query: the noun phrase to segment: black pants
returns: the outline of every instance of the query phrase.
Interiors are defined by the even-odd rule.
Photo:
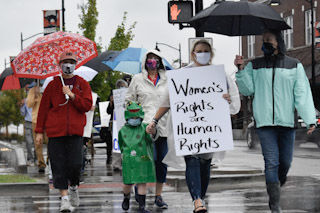
[[[53,177],[53,184],[55,188],[61,190],[68,189],[69,182],[71,186],[79,185],[80,171],[81,171],[83,154],[82,149],[83,146],[82,137],[78,136],[65,136],[63,137],[49,138],[48,149]]]
[[[106,151],[108,157],[109,155],[109,158],[112,154],[112,140],[113,140],[111,132],[108,127],[101,127],[100,133],[100,137],[104,142],[105,140],[106,146]]]

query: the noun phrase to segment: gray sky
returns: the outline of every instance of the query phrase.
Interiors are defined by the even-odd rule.
[[[182,62],[188,62],[188,38],[195,37],[195,31],[191,28],[179,30],[177,25],[174,26],[167,21],[167,6],[168,0],[97,0],[97,8],[99,13],[97,29],[96,42],[101,36],[104,49],[109,45],[110,39],[114,36],[116,28],[121,22],[124,11],[128,12],[127,26],[136,21],[138,22],[134,31],[135,37],[129,46],[136,47],[143,47],[149,49],[155,49],[155,41],[169,44],[176,47],[181,43],[182,49]],[[4,62],[5,58],[9,63],[9,56],[16,56],[20,51],[20,34],[22,31],[24,39],[28,37],[43,31],[43,15],[42,10],[53,10],[61,8],[61,0],[0,0],[0,6],[1,10],[0,17],[0,27],[1,31],[0,38],[0,72],[4,71]],[[234,55],[239,52],[239,38],[206,33],[204,37],[212,37],[215,53],[214,64],[224,64],[228,73],[234,72],[235,68],[233,64]],[[66,14],[65,12],[66,31],[80,32],[78,27],[80,10],[76,6],[87,1],[83,0],[65,0]],[[159,46],[161,52],[170,63],[179,56],[177,51],[164,46]],[[204,8],[209,6],[216,0],[204,0]],[[25,48],[34,41],[37,37],[28,40],[23,43]]]

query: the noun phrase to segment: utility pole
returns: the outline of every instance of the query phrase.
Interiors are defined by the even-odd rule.
[[[202,11],[203,9],[203,0],[195,0],[195,12],[196,14]],[[204,37],[204,32],[199,31],[199,29],[195,28],[196,32],[196,37]]]
[[[21,50],[23,50],[23,35],[21,31]]]
[[[65,31],[65,13],[64,0],[62,0],[62,31]]]

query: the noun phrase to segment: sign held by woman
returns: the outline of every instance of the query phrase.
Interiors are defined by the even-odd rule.
[[[228,102],[223,98],[223,94],[228,93],[226,77],[223,65],[212,65],[208,66],[189,68],[171,71],[167,73],[171,109],[176,153],[179,156],[208,153],[233,149],[233,143],[232,130],[229,106]]]

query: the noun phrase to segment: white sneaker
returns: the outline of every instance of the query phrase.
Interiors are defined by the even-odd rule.
[[[60,212],[72,212],[74,209],[75,208],[71,205],[69,200],[67,199],[61,199]]]
[[[70,202],[72,206],[77,207],[80,205],[79,195],[78,188],[77,186],[70,186],[69,191],[69,196]]]

